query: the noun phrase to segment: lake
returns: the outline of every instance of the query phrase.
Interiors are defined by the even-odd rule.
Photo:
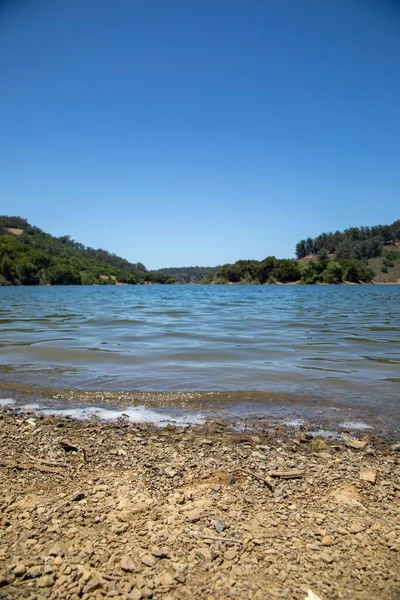
[[[0,398],[11,403],[38,402],[47,407],[70,407],[82,402],[87,406],[115,409],[132,406],[162,414],[168,409],[177,419],[183,414],[233,417],[278,418],[291,421],[306,419],[316,422],[352,420],[356,425],[397,428],[400,391],[400,287],[395,285],[327,286],[176,286],[17,287],[0,289]]]

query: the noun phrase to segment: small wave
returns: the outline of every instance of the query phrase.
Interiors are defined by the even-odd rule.
[[[204,423],[205,419],[202,414],[176,414],[153,410],[149,409],[144,406],[130,407],[126,407],[119,409],[114,409],[95,407],[46,408],[36,404],[27,404],[16,406],[15,400],[9,399],[0,400],[0,406],[12,406],[22,412],[33,411],[38,414],[49,416],[69,417],[81,420],[96,418],[102,421],[116,421],[122,419],[131,423],[142,423],[146,422],[161,426],[169,423],[180,426],[184,426]]]
[[[293,427],[298,428],[305,424],[305,423],[304,419],[298,418],[296,418],[289,421],[284,421],[284,423],[283,424],[289,427]]]
[[[0,399],[0,407],[14,406],[16,404],[15,400],[14,400],[10,398],[3,398],[5,399]]]
[[[347,421],[338,424],[339,427],[347,429],[360,430],[366,430],[373,429],[373,427],[363,422],[353,421]]]

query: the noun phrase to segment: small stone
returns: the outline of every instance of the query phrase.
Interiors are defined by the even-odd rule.
[[[214,522],[214,526],[216,531],[219,533],[223,532],[225,529],[225,523],[223,519],[216,519]]]
[[[156,560],[154,556],[150,555],[145,555],[141,557],[141,561],[144,562],[142,563],[149,567],[154,567],[156,563]]]
[[[163,548],[159,548],[157,547],[152,550],[152,555],[158,558],[167,558],[169,557],[169,553],[167,549]]]
[[[32,566],[34,567],[30,567],[27,571],[27,577],[33,579],[39,577],[41,574],[41,568],[38,566]]]
[[[396,443],[392,445],[391,448],[394,451],[400,451],[400,443]]]
[[[55,543],[50,549],[49,552],[49,556],[63,556],[64,553],[63,552],[59,544]]]
[[[334,557],[331,555],[325,552],[321,552],[320,557],[322,560],[328,564],[334,562]]]
[[[236,556],[237,552],[235,548],[234,548],[227,550],[224,554],[224,559],[228,561],[229,561],[233,560]]]
[[[103,586],[103,581],[100,577],[96,576],[93,577],[93,578],[89,580],[85,587],[83,589],[83,593],[88,594],[90,594],[102,588]]]
[[[325,440],[324,440],[320,438],[316,438],[311,441],[312,446],[319,450],[324,450],[328,449],[328,445]]]
[[[85,494],[82,492],[78,492],[73,495],[71,499],[74,502],[78,502],[84,499],[85,498]]]
[[[43,588],[50,587],[54,585],[54,579],[52,576],[48,575],[44,575],[44,576],[38,578],[37,582],[37,586]]]
[[[365,526],[360,522],[353,522],[349,527],[348,529],[350,533],[355,534],[362,532],[365,528]]]
[[[171,467],[166,467],[164,470],[165,474],[172,478],[176,475],[176,471]]]
[[[141,569],[139,565],[133,559],[126,555],[124,555],[121,559],[120,565],[122,570],[129,573],[135,572],[139,572]]]
[[[127,599],[128,600],[141,600],[142,596],[142,592],[139,589],[135,588],[128,594]]]
[[[377,475],[377,473],[375,469],[374,469],[365,468],[360,470],[359,477],[360,480],[375,484]]]
[[[321,541],[321,545],[324,546],[332,546],[334,542],[334,540],[331,536],[327,535],[328,536],[323,536],[322,540]]]
[[[60,566],[63,562],[63,560],[61,556],[56,556],[54,559],[53,564],[56,566]]]
[[[153,591],[148,587],[146,586],[142,588],[141,591],[142,598],[151,598],[153,595]]]
[[[195,550],[196,555],[203,559],[206,562],[211,562],[212,558],[211,555],[211,551],[207,548],[199,548]]]
[[[26,568],[24,564],[24,563],[20,562],[22,563],[18,563],[13,570],[13,573],[18,577],[24,576],[26,572]]]
[[[362,440],[349,440],[346,445],[351,448],[356,449],[363,449],[368,443],[368,441]]]
[[[160,583],[164,586],[170,587],[174,583],[174,579],[173,578],[168,571],[164,571],[159,577],[160,581]]]
[[[188,568],[187,564],[183,563],[175,562],[176,563],[172,563],[172,567],[176,572],[180,573],[184,573]]]

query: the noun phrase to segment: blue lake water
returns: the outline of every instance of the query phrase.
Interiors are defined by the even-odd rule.
[[[306,410],[323,415],[324,410],[339,409],[359,418],[366,414],[396,427],[400,392],[400,287],[387,285],[339,286],[187,286],[128,286],[0,288],[0,398],[36,395],[61,401],[89,399],[93,403],[130,404],[130,398],[145,405],[181,407],[190,405],[193,411],[217,410],[243,415],[261,415],[269,411],[295,418]],[[177,392],[202,392],[181,395]]]

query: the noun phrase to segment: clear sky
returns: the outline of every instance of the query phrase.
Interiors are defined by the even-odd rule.
[[[295,243],[301,238],[354,225],[388,223],[400,217],[400,13],[398,1],[360,0],[0,0],[0,214],[20,215],[54,235],[68,234],[85,244],[106,249],[155,269],[163,266],[214,265],[246,258],[293,256]]]

